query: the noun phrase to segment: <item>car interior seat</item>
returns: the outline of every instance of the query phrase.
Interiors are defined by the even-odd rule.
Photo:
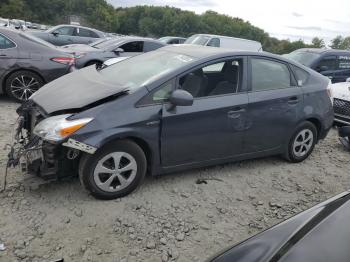
[[[227,63],[225,67],[223,72],[224,78],[224,80],[218,83],[215,87],[209,94],[210,95],[218,95],[232,93],[236,93],[238,90],[239,69],[239,65],[235,65],[231,63]]]

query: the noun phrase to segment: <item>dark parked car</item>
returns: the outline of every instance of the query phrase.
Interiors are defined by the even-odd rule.
[[[341,262],[346,262],[350,261],[349,243],[350,243],[350,228],[347,223],[350,219],[350,192],[344,192],[271,228],[215,256],[207,261],[216,262],[303,262],[328,262],[332,261]]]
[[[303,49],[299,49],[289,54],[285,55],[288,58],[296,61],[306,66],[311,68],[320,73],[326,76],[332,80],[332,83],[345,82],[350,76],[350,51],[346,50],[320,49],[322,48],[307,48]]]
[[[266,53],[236,51],[209,47],[178,45],[165,47],[152,52],[132,57],[100,70],[91,66],[75,72],[47,85],[32,96],[30,100],[17,111],[22,116],[18,130],[25,129],[29,135],[25,148],[29,145],[31,149],[27,156],[29,171],[46,178],[56,178],[71,172],[79,172],[82,183],[97,198],[110,199],[127,195],[139,185],[146,173],[157,175],[192,168],[218,164],[232,161],[271,155],[282,155],[291,162],[300,162],[308,157],[319,140],[325,138],[333,122],[333,111],[331,101],[327,91],[328,79],[312,70],[278,56]]]
[[[52,45],[29,34],[22,32],[9,29],[0,28],[0,93],[5,93],[18,101],[22,101],[26,100],[43,85],[57,78],[70,72],[74,66],[74,57],[64,52],[58,50]]]
[[[103,64],[103,62],[109,59],[118,57],[122,56],[129,57],[155,50],[166,45],[161,42],[147,38],[137,37],[116,37],[99,43],[92,46],[87,45],[83,46],[76,46],[69,48],[64,48],[65,51],[69,53],[74,54],[77,59],[76,62],[76,67],[81,68],[95,64],[99,67]]]
[[[71,44],[88,44],[93,42],[100,38],[105,38],[106,34],[98,30],[90,28],[74,25],[59,25],[44,31],[46,32],[34,31],[30,33],[33,35],[53,44],[54,45],[59,46]]]
[[[165,37],[163,37],[158,39],[159,41],[164,43],[165,44],[183,44],[186,40],[186,38],[181,37],[167,36]]]

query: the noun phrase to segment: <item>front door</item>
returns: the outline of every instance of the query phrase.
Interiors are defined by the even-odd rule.
[[[246,113],[248,101],[248,96],[244,89],[246,85],[245,76],[243,69],[246,68],[245,59],[241,58],[225,60],[225,66],[222,67],[222,62],[213,68],[220,68],[222,76],[216,84],[214,81],[209,82],[206,67],[196,69],[179,78],[178,84],[180,88],[185,90],[192,94],[194,98],[194,102],[192,106],[179,106],[175,108],[169,109],[169,104],[164,104],[162,110],[161,147],[162,163],[163,167],[168,167],[189,164],[206,161],[230,158],[243,153],[243,147]]]
[[[303,97],[301,88],[297,86],[295,81],[287,64],[278,61],[252,57],[250,60],[251,76],[250,92],[248,94],[249,101],[247,113],[248,128],[246,132],[245,143],[245,153],[255,153],[270,150],[278,149],[284,146],[290,135],[294,131],[299,119],[300,112],[303,108]]]

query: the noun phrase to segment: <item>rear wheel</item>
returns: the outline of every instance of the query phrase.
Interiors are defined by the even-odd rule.
[[[289,142],[287,150],[285,157],[288,161],[296,163],[301,162],[307,158],[312,152],[316,143],[317,139],[317,130],[315,126],[310,122],[307,121],[300,124],[296,129]]]
[[[146,157],[142,149],[136,144],[128,140],[112,142],[111,143],[99,150],[93,155],[84,155],[80,162],[79,173],[80,180],[83,186],[95,197],[101,199],[113,199],[125,196],[135,190],[142,181],[145,176],[147,165]]]
[[[34,93],[40,88],[43,86],[44,82],[40,76],[35,73],[28,71],[22,70],[14,73],[9,76],[6,81],[5,86],[7,95],[19,102],[23,102],[27,100]]]

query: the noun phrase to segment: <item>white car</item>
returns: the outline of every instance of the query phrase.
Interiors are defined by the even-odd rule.
[[[333,97],[333,101],[334,113],[335,118],[334,121],[342,124],[350,125],[350,79],[348,79],[349,82],[343,82],[334,84],[333,83],[331,88]]]

